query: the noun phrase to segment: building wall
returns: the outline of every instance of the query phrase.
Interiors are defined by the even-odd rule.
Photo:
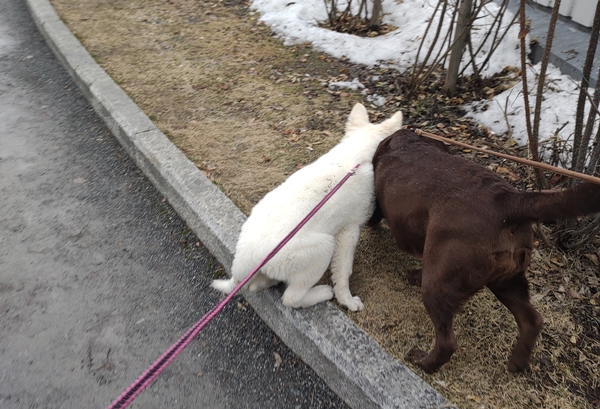
[[[598,0],[561,0],[561,4],[558,12],[563,16],[570,17],[573,21],[586,27],[591,27],[593,20]],[[533,0],[537,3],[543,6],[549,7],[553,7],[555,0]]]

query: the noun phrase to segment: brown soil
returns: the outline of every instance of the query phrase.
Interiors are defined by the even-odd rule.
[[[447,133],[497,149],[508,150],[505,142],[459,117],[457,106],[474,94],[489,93],[501,80],[490,81],[475,88],[466,88],[454,99],[443,98],[435,92],[437,84],[428,84],[428,92],[418,93],[411,99],[404,97],[402,76],[389,70],[357,66],[312,51],[309,45],[286,47],[259,21],[246,2],[236,0],[199,2],[188,0],[146,1],[116,0],[51,0],[59,14],[92,55],[178,147],[245,212],[288,175],[328,150],[342,135],[344,122],[353,104],[365,98],[356,92],[328,90],[322,83],[359,77],[373,93],[388,96],[388,103],[380,108],[367,104],[372,120],[378,120],[401,108],[407,123]],[[545,325],[534,354],[531,371],[517,375],[507,373],[506,362],[517,333],[513,316],[486,290],[469,302],[456,318],[455,329],[460,347],[451,362],[434,375],[425,375],[404,359],[414,345],[428,351],[432,345],[432,327],[420,300],[418,288],[408,286],[405,272],[417,266],[419,261],[397,252],[387,228],[364,229],[357,253],[351,289],[365,302],[365,311],[348,315],[399,360],[404,362],[453,402],[464,408],[521,408],[534,406],[552,408],[600,408],[600,277],[597,248],[582,249],[580,256],[569,256],[541,245],[530,270],[534,304],[545,318]],[[459,151],[503,175],[521,188],[531,187],[526,171],[487,157]]]

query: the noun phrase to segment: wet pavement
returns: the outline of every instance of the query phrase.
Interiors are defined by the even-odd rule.
[[[0,6],[0,408],[104,408],[115,398],[173,342],[221,297],[207,286],[215,274],[223,274],[220,266],[130,159],[86,101],[38,33],[22,0],[5,0]],[[344,404],[260,319],[239,295],[130,406],[141,408],[344,408]]]

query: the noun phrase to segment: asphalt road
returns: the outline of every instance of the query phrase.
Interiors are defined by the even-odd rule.
[[[190,326],[221,297],[207,286],[221,268],[125,153],[76,88],[38,33],[22,0],[3,0],[0,4],[0,408],[104,408]],[[129,407],[140,408],[343,408],[347,407],[299,358],[290,351],[258,317],[241,297],[237,297]]]

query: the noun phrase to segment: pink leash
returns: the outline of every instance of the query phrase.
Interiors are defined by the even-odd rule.
[[[356,164],[344,177],[312,210],[243,280],[218,304],[207,313],[195,324],[135,381],[110,405],[106,409],[121,409],[127,407],[145,388],[150,382],[156,378],[159,374],[191,341],[203,328],[230,300],[274,255],[278,253],[281,249],[316,213],[356,171],[360,164]]]

